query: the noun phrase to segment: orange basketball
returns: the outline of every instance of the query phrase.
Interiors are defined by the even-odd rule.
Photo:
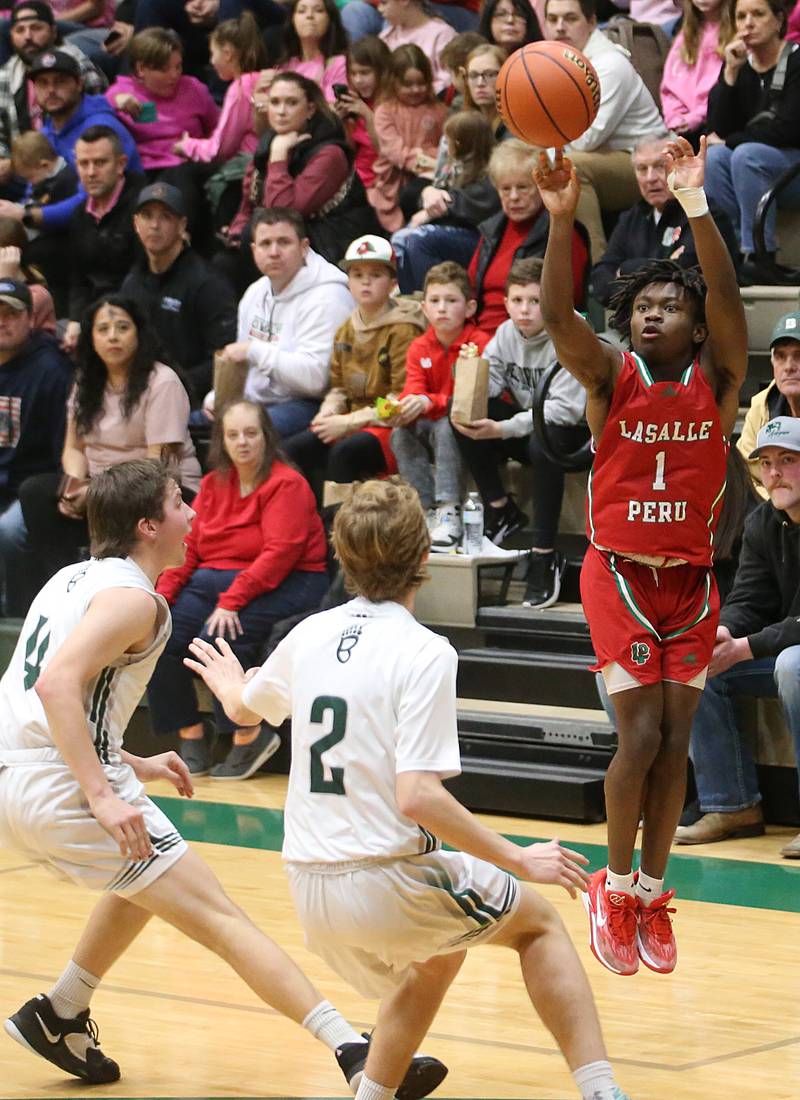
[[[544,147],[561,146],[579,137],[594,122],[600,102],[600,81],[592,64],[581,52],[567,44],[553,41],[543,41],[525,45],[513,53],[504,63],[499,73],[496,88],[498,109],[509,130],[516,136],[533,145]]]

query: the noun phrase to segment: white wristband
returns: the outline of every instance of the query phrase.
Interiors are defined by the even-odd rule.
[[[706,194],[703,187],[675,187],[675,171],[669,174],[667,181],[670,191],[682,207],[688,218],[694,218],[701,217],[708,213],[709,209]]]

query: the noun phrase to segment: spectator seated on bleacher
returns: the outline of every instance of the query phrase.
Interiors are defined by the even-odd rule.
[[[376,36],[366,36],[349,46],[346,56],[348,88],[346,92],[335,97],[332,107],[342,123],[347,140],[355,152],[354,167],[365,188],[371,187],[375,179],[374,163],[378,154],[379,140],[375,129],[374,112],[378,102],[389,92],[391,79],[390,69],[391,52],[383,41]]]
[[[724,50],[734,35],[734,14],[735,0],[715,0],[707,7],[699,8],[690,0],[685,0],[682,26],[675,38],[665,61],[660,90],[662,110],[665,124],[670,130],[687,138],[697,150],[700,134],[705,132],[709,93],[719,77]]]
[[[527,259],[514,262],[507,278],[505,305],[510,318],[499,326],[484,352],[490,366],[488,418],[465,425],[452,421],[461,454],[484,502],[484,533],[497,545],[528,521],[503,484],[498,465],[512,458],[530,467],[533,511],[532,552],[523,602],[526,606],[547,607],[558,600],[564,567],[563,557],[555,548],[564,487],[564,469],[551,461],[533,429],[532,409],[535,389],[541,378],[556,362],[555,348],[544,330],[539,303],[542,259]],[[554,444],[566,453],[573,453],[585,443],[589,432],[585,424],[585,390],[566,370],[560,370],[550,386],[544,403],[544,420]]]
[[[509,55],[524,45],[541,40],[543,36],[536,13],[528,0],[486,0],[482,8],[479,29],[489,43],[497,45],[504,49]]]
[[[306,429],[318,410],[327,387],[335,334],[355,307],[344,272],[311,249],[302,217],[292,208],[257,209],[252,223],[253,257],[262,276],[250,286],[239,303],[237,341],[223,348],[226,359],[250,365],[244,392],[248,399],[266,405],[277,434],[284,439]]]
[[[630,154],[638,138],[663,130],[663,122],[651,95],[624,49],[610,42],[597,27],[595,0],[546,0],[545,34],[547,38],[568,44],[584,53],[596,69],[600,80],[601,99],[597,116],[589,129],[565,148],[581,182],[581,193],[577,211],[578,220],[584,224],[590,235],[592,260],[597,263],[605,250],[606,240],[602,217],[602,211],[621,211],[633,204],[639,197]]]
[[[770,499],[759,504],[746,521],[739,566],[732,590],[722,608],[715,650],[692,728],[691,749],[702,817],[694,825],[677,827],[676,840],[679,844],[710,843],[737,836],[759,835],[765,831],[756,768],[744,731],[738,727],[733,702],[737,696],[779,697],[794,744],[796,759],[800,765],[800,419],[780,416],[768,422],[758,434],[756,449],[747,457],[759,459],[762,479]],[[780,851],[785,858],[800,859],[800,834]]]
[[[463,72],[463,107],[467,110],[475,110],[481,112],[491,124],[496,140],[502,140],[509,135],[498,109],[496,90],[497,78],[505,60],[505,51],[497,45],[482,44],[473,48],[468,55]]]
[[[493,332],[507,317],[504,301],[506,282],[512,263],[516,260],[531,257],[544,257],[549,229],[549,216],[544,207],[532,174],[538,163],[539,150],[516,139],[509,139],[496,146],[489,162],[489,177],[499,196],[502,210],[479,225],[480,239],[469,266],[469,273],[477,301],[476,323],[487,332]],[[589,257],[589,241],[584,227],[577,221],[573,233],[572,261],[573,273],[573,296],[576,307],[581,306],[585,293],[585,282]]]
[[[396,284],[396,258],[389,242],[380,237],[366,236],[352,241],[342,262],[356,308],[335,335],[330,368],[330,388],[309,428],[285,440],[285,452],[309,478],[321,472],[330,482],[347,483],[397,471],[391,445],[392,417],[380,417],[376,401],[382,398],[395,403],[405,384],[407,352],[412,341],[426,325],[419,303],[391,297]]]
[[[445,45],[440,53],[440,62],[447,69],[450,83],[443,95],[443,101],[451,111],[464,110],[466,89],[465,70],[469,56],[473,50],[486,44],[485,36],[473,31],[466,31],[458,34]]]
[[[235,727],[214,698],[215,733],[233,733],[233,744],[225,762],[211,769],[212,738],[205,730],[199,714],[193,674],[182,664],[192,638],[225,638],[244,667],[257,665],[274,623],[317,608],[328,588],[326,538],[311,490],[300,473],[283,461],[278,438],[262,405],[242,400],[229,405],[214,427],[211,455],[213,470],[203,480],[193,504],[196,514],[186,545],[186,559],[183,566],[162,572],[157,589],[171,605],[173,631],[146,690],[152,726],[156,734],[180,733],[180,752],[192,775],[211,773],[215,779],[248,779],[279,748],[280,738],[269,726]]]
[[[134,299],[153,325],[164,353],[171,366],[181,371],[195,401],[200,401],[212,386],[214,352],[232,340],[236,330],[236,304],[233,289],[214,267],[186,243],[187,220],[185,201],[180,191],[169,184],[158,182],[143,188],[137,199],[133,221],[136,234],[144,250],[144,259],[138,261],[122,284],[122,293]]]
[[[75,161],[85,199],[73,213],[69,225],[69,292],[68,321],[61,344],[69,353],[75,350],[80,332],[80,319],[91,303],[100,296],[119,291],[140,249],[133,225],[133,213],[144,183],[144,177],[127,171],[127,159],[116,132],[104,125],[85,130],[75,147]]]
[[[765,225],[766,259],[754,259],[754,221],[759,200],[785,170],[800,162],[800,53],[796,45],[785,40],[786,12],[781,0],[737,0],[735,16],[736,37],[727,44],[723,69],[709,97],[708,128],[712,131],[708,152],[705,187],[708,198],[727,213],[737,230],[745,261],[741,271],[742,282],[795,285],[799,280],[797,272],[776,263],[775,205],[771,210]],[[779,205],[800,207],[800,181],[794,181],[779,198]]]
[[[367,35],[378,35],[385,27],[384,18],[388,19],[385,2],[378,7],[369,0],[346,0],[342,9],[342,21],[352,43]],[[459,33],[476,33],[479,22],[480,0],[464,0],[464,3],[457,3],[452,0],[427,0],[426,11],[439,20],[443,20]],[[402,11],[398,18],[403,19]],[[440,55],[443,47],[439,47]]]
[[[460,542],[462,534],[461,503],[465,489],[463,465],[458,445],[448,417],[448,407],[453,391],[454,366],[463,345],[473,345],[482,353],[490,337],[473,322],[476,303],[468,275],[464,268],[450,260],[431,268],[426,276],[422,308],[430,327],[410,344],[407,358],[406,381],[398,400],[399,410],[395,415],[391,443],[400,475],[417,489],[423,508],[427,510],[433,550],[452,551]]]
[[[400,46],[414,45],[418,47],[429,60],[432,69],[434,89],[437,95],[445,90],[449,83],[449,75],[440,58],[441,50],[456,35],[456,30],[442,19],[429,14],[422,0],[381,0],[381,14],[385,22],[379,34],[393,52]],[[462,26],[459,30],[475,30],[475,25],[470,27]]]
[[[683,267],[694,267],[698,262],[693,239],[685,212],[670,191],[667,183],[668,167],[664,151],[669,135],[649,135],[637,142],[632,155],[632,161],[641,198],[634,206],[622,213],[610,237],[606,251],[592,270],[590,278],[592,296],[607,307],[616,289],[618,277],[634,272],[653,259],[673,259]],[[725,212],[713,209],[714,218],[728,247],[735,265],[739,263],[739,252],[734,230]]]
[[[16,219],[0,216],[0,278],[13,280],[25,283],[31,293],[32,305],[31,326],[34,331],[46,332],[55,337],[57,330],[57,322],[54,304],[43,274],[33,265],[28,262],[27,254],[30,246],[25,229],[20,221]]]
[[[5,615],[23,615],[37,587],[33,574],[37,558],[27,552],[26,528],[18,496],[22,482],[33,475],[54,474],[59,468],[60,451],[63,443],[66,403],[72,376],[71,365],[50,336],[33,330],[31,293],[24,282],[2,277],[0,281],[0,479],[0,558],[5,569]]]
[[[333,85],[347,83],[345,55],[347,38],[335,0],[292,0],[289,10],[289,18],[282,30],[283,42],[275,71],[298,73],[319,85],[326,100],[332,104],[335,98]]]
[[[776,417],[800,417],[800,312],[790,312],[781,317],[774,328],[770,344],[770,355],[774,378],[768,386],[754,395],[748,409],[737,446],[748,465],[755,487],[761,497],[765,499],[769,496],[761,480],[761,465],[758,458],[748,458],[756,446],[756,441],[760,431],[768,422]]]
[[[30,541],[49,576],[63,566],[84,556],[89,543],[85,511],[89,478],[110,466],[129,459],[156,457],[175,465],[175,476],[188,498],[193,497],[199,486],[201,471],[188,430],[189,399],[183,383],[173,370],[157,360],[154,334],[141,307],[127,296],[110,295],[96,301],[84,315],[78,349],[75,385],[67,403],[67,424],[61,465],[69,483],[62,483],[61,471],[28,478],[19,490],[23,513]]]

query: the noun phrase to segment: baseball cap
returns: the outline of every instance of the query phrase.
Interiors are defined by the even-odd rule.
[[[782,339],[793,339],[800,342],[800,312],[790,312],[782,316],[776,324],[771,337],[770,348],[777,342]]]
[[[10,18],[10,24],[13,26],[22,19],[31,18],[31,13],[40,21],[53,25],[55,21],[52,9],[44,0],[24,0],[13,9]]]
[[[800,418],[789,416],[780,416],[772,419],[760,429],[757,437],[756,448],[748,454],[749,459],[757,458],[764,447],[773,446],[792,451],[800,452]]]
[[[151,202],[159,202],[180,216],[185,217],[187,213],[185,201],[183,194],[177,187],[163,182],[158,181],[144,188],[139,194],[135,210],[140,211],[143,206]]]
[[[396,255],[389,241],[376,235],[364,235],[351,242],[340,265],[346,272],[351,264],[359,262],[371,262],[382,263],[389,267],[393,273],[397,271],[397,260]]]
[[[62,50],[47,50],[35,56],[29,71],[29,75],[32,80],[39,74],[50,72],[60,72],[80,79],[82,75],[78,61],[70,54]]]
[[[7,304],[19,312],[27,311],[32,313],[32,298],[29,289],[25,283],[10,279],[0,279],[0,302]]]

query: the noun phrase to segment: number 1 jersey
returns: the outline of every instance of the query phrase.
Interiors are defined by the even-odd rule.
[[[728,444],[722,432],[717,405],[710,386],[696,359],[684,372],[679,382],[654,381],[642,357],[624,352],[624,362],[617,379],[608,415],[596,452],[587,495],[588,539],[598,548],[660,565],[659,559],[707,567],[712,563],[714,534],[724,495]]]
[[[375,603],[359,597],[342,606],[311,616],[293,629],[243,691],[244,705],[276,726],[292,717],[292,759],[285,811],[284,860],[324,864],[415,856],[441,847],[437,839],[399,811],[394,793],[397,773],[426,770],[447,778],[460,772],[455,703],[456,654],[449,642],[418,623],[410,612],[394,601]]]

